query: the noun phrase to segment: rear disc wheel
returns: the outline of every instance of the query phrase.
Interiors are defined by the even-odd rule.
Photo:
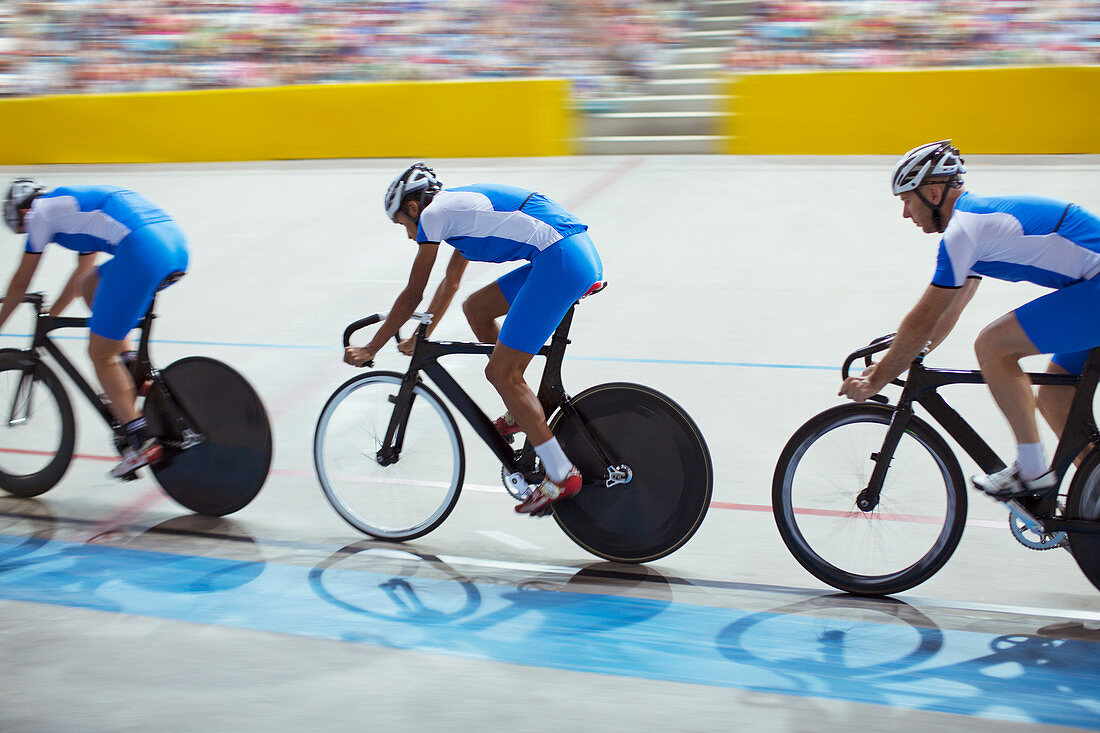
[[[266,411],[259,396],[245,378],[225,363],[205,357],[188,357],[175,362],[160,372],[167,388],[204,438],[203,442],[186,449],[173,448],[169,444],[184,437],[175,433],[172,424],[153,399],[147,399],[143,410],[152,433],[166,442],[164,458],[150,466],[158,482],[173,500],[195,513],[212,516],[222,516],[238,511],[253,500],[266,481],[272,459],[272,435]]]
[[[615,562],[637,563],[655,560],[670,554],[687,542],[700,526],[709,507],[712,493],[713,473],[709,451],[700,430],[679,405],[661,393],[639,384],[614,383],[591,387],[570,401],[617,471],[617,483],[607,486],[608,467],[588,445],[576,423],[560,410],[549,425],[564,450],[581,472],[585,482],[582,491],[572,498],[553,504],[553,514],[561,529],[580,546],[598,556]]]

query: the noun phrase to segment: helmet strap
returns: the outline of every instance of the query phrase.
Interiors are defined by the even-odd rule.
[[[934,225],[938,233],[943,233],[946,228],[942,220],[943,219],[941,209],[943,205],[946,201],[948,188],[952,186],[952,181],[944,181],[943,190],[940,203],[934,205],[926,198],[921,194],[919,185],[914,191],[917,196],[931,211]]]

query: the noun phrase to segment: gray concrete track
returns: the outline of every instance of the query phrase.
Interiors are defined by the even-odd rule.
[[[389,556],[341,521],[320,495],[310,451],[315,421],[330,392],[356,371],[341,363],[340,334],[348,321],[389,307],[407,276],[414,248],[380,211],[382,192],[404,160],[0,169],[0,175],[35,174],[48,184],[107,183],[130,186],[174,214],[190,237],[192,259],[189,276],[161,296],[153,356],[159,365],[196,353],[222,359],[246,374],[266,402],[276,437],[272,475],[255,503],[224,521],[192,517],[159,493],[149,477],[124,485],[106,478],[111,444],[87,405],[78,406],[78,458],[60,485],[36,501],[0,497],[0,573],[53,546],[72,564],[55,567],[56,587],[0,601],[0,655],[9,674],[0,689],[0,730],[338,730],[364,724],[397,728],[725,730],[735,721],[757,729],[971,730],[1100,727],[1100,673],[1058,655],[1078,643],[1087,657],[1100,639],[1100,596],[1066,551],[1031,552],[1012,539],[1002,506],[972,496],[969,527],[955,556],[933,579],[887,603],[837,598],[791,559],[770,515],[772,470],[786,440],[810,415],[838,403],[839,365],[848,352],[891,330],[924,289],[935,266],[936,241],[905,221],[887,186],[892,160],[881,158],[612,157],[431,161],[446,183],[498,182],[536,188],[568,206],[591,227],[611,287],[578,307],[563,377],[571,392],[605,381],[641,382],[670,394],[697,420],[714,456],[716,505],[691,543],[647,569],[611,566],[579,550],[552,522],[515,516],[491,455],[466,429],[467,490],[443,527]],[[741,678],[689,680],[520,658],[500,649],[527,641],[506,622],[486,622],[476,642],[457,651],[401,635],[346,639],[248,620],[249,589],[265,599],[245,567],[285,573],[288,600],[305,586],[295,571],[332,567],[367,578],[404,576],[479,590],[486,615],[515,587],[616,598],[716,613],[716,633],[699,641],[714,660],[796,682],[753,685]],[[973,157],[967,187],[983,194],[1031,193],[1063,198],[1100,212],[1097,157]],[[749,629],[786,617],[855,630],[883,626],[897,632],[898,658],[879,667],[866,647],[854,645],[837,661],[813,646],[778,655],[754,646]],[[949,340],[928,360],[934,366],[975,368],[971,341],[984,324],[1040,292],[1037,287],[986,281]],[[1034,674],[1059,663],[1073,670],[1062,695],[1083,711],[1071,721],[1039,705],[1014,707],[1012,684],[980,686],[973,679],[1015,676],[1021,690],[1042,690]],[[1009,452],[1012,437],[983,387],[953,387],[945,394],[1000,451]],[[243,605],[217,606],[217,593],[172,576],[171,559],[184,556],[232,564],[212,585]],[[490,414],[500,410],[477,357],[447,364]],[[81,565],[106,548],[164,560],[154,571]],[[57,293],[73,257],[56,246],[48,250],[35,287]],[[475,263],[469,268],[460,298],[509,269]],[[439,338],[471,338],[456,305],[435,332]],[[986,639],[991,656],[954,652],[956,639]],[[28,325],[17,316],[0,345],[17,346]],[[392,348],[379,356],[378,368],[401,370],[405,360]],[[894,695],[892,683],[918,686],[927,697]],[[946,688],[941,700],[922,686],[937,678]],[[84,366],[83,341],[63,342]],[[4,233],[13,267],[21,243]],[[949,641],[929,651],[929,633]],[[442,605],[462,599],[439,590]],[[965,474],[976,469],[959,451]]]

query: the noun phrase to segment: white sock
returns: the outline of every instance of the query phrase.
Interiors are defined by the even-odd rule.
[[[573,466],[572,462],[567,458],[556,439],[553,436],[550,440],[533,448],[540,459],[547,476],[556,483],[564,480],[569,471]]]
[[[1049,465],[1045,458],[1045,454],[1041,442],[1031,444],[1018,444],[1017,464],[1022,478],[1029,481],[1034,479],[1045,473],[1049,469]]]

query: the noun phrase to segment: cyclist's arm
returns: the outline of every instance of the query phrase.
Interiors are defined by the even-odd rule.
[[[396,299],[386,319],[365,348],[374,355],[387,343],[410,318],[422,300],[438,251],[439,243],[421,243],[412,266],[408,283]]]
[[[430,336],[446,311],[458,290],[464,272],[469,262],[459,251],[455,250],[448,263],[444,277],[438,286],[427,311],[433,315],[432,322],[429,326],[426,333]]]
[[[943,317],[949,312],[954,302],[966,288],[951,289],[930,285],[922,297],[906,316],[899,326],[891,346],[880,361],[862,375],[848,377],[843,383],[839,393],[857,401],[862,401],[875,394],[894,379],[907,370],[914,359],[925,349]]]
[[[59,316],[69,304],[80,295],[81,277],[87,272],[95,267],[96,252],[89,253],[78,253],[77,258],[77,264],[58,298],[52,305],[49,312],[51,316]]]
[[[957,289],[955,298],[937,323],[930,341],[929,351],[933,350],[950,334],[962,312],[972,299],[982,279],[978,277],[968,277],[963,286]]]
[[[0,328],[7,321],[11,314],[21,303],[29,287],[34,274],[41,260],[41,253],[25,252],[17,268],[10,281],[5,294],[3,303],[0,307]]]

